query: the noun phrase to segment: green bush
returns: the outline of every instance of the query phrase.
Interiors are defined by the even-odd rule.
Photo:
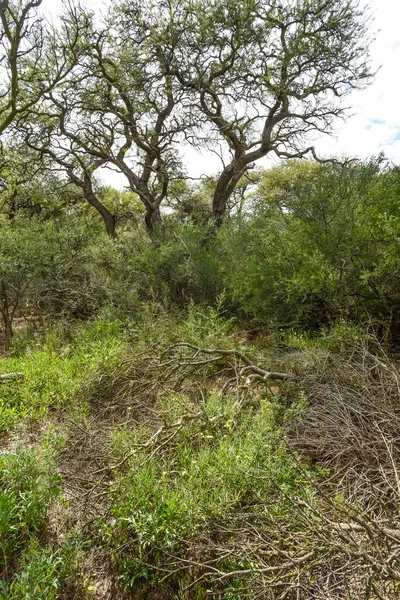
[[[398,168],[385,166],[379,158],[364,164],[356,163],[350,166],[330,165],[307,167],[288,165],[266,172],[257,192],[250,212],[227,223],[218,234],[219,269],[218,274],[226,291],[228,303],[241,316],[266,326],[312,330],[328,327],[341,320],[375,322],[394,339],[398,335],[400,308],[398,292],[399,258],[400,254],[398,246],[400,177]]]

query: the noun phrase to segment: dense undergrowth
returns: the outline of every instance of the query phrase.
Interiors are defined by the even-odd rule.
[[[110,240],[94,217],[83,209],[54,215],[51,210],[25,215],[25,209],[11,219],[5,214],[0,216],[2,235],[0,239],[0,312],[4,327],[5,346],[12,344],[13,317],[62,322],[97,317],[108,320],[118,320],[132,326],[143,311],[158,313],[160,307],[176,313],[191,304],[216,307],[222,296],[226,316],[235,318],[247,327],[314,333],[344,321],[375,330],[380,338],[394,345],[399,341],[399,195],[400,172],[379,158],[363,164],[325,166],[300,162],[279,167],[258,175],[241,208],[217,230],[203,217],[196,199],[202,190],[187,190],[189,205],[184,212],[176,211],[165,218],[155,237],[150,238],[140,226],[122,222],[117,240]],[[205,195],[201,202],[206,205],[211,199]]]
[[[398,598],[399,591],[397,548],[400,538],[398,527],[399,486],[397,436],[399,373],[395,360],[388,357],[375,339],[343,325],[313,340],[304,336],[259,335],[250,343],[250,334],[212,309],[204,311],[194,307],[182,318],[159,309],[158,314],[144,314],[129,329],[116,322],[98,322],[69,328],[68,344],[60,328],[32,338],[21,335],[19,354],[2,360],[1,371],[20,373],[15,379],[3,381],[1,498],[2,598],[9,600],[28,598],[226,598]],[[241,375],[241,355],[228,354],[234,348],[243,353],[251,365],[290,376],[285,380],[252,381]]]
[[[120,225],[117,240],[109,240],[86,210],[49,207],[29,214],[0,215],[0,311],[3,325],[0,370],[0,597],[4,600],[136,598],[152,600],[255,599],[395,600],[400,595],[399,340],[398,168],[383,165],[381,159],[344,168],[300,163],[258,175],[258,185],[219,230],[212,229],[201,209],[208,206],[202,187],[191,197],[186,189],[188,206],[165,217],[163,227],[150,238],[139,226]]]

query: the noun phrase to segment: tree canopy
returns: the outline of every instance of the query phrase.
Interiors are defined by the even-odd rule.
[[[104,17],[95,17],[75,2],[68,3],[57,27],[50,26],[38,12],[41,1],[21,2],[12,0],[0,3],[3,82],[0,133],[14,123],[17,134],[33,149],[47,158],[49,169],[62,169],[66,178],[81,188],[85,199],[101,214],[110,237],[115,236],[115,218],[96,196],[96,172],[105,166],[124,174],[128,188],[139,197],[145,209],[147,229],[152,231],[161,218],[160,208],[168,199],[172,185],[186,178],[182,163],[183,144],[212,149],[221,155],[223,167],[215,181],[212,205],[214,220],[219,225],[228,211],[231,198],[239,182],[260,159],[269,155],[285,158],[317,157],[313,145],[313,134],[330,132],[336,120],[346,114],[345,99],[352,90],[366,86],[372,78],[368,52],[368,21],[355,0],[286,1],[246,0],[240,3],[229,0],[140,2],[133,0],[115,2]]]
[[[78,64],[84,50],[83,34],[88,25],[86,13],[78,6],[68,3],[56,29],[52,26],[38,13],[43,0],[1,0],[0,5],[0,70],[1,74],[0,95],[0,136],[19,118],[24,118],[43,98],[48,93],[57,87],[72,71]]]

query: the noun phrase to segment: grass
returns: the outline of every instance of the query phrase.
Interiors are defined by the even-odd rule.
[[[274,410],[270,395],[250,398],[246,410],[237,405],[236,398],[211,392],[200,407],[198,400],[183,396],[166,396],[154,408],[154,412],[164,416],[165,429],[174,431],[174,424],[184,421],[186,416],[203,412],[203,417],[187,420],[184,427],[179,428],[157,448],[157,444],[147,444],[153,432],[143,427],[137,432],[118,430],[114,432],[115,464],[119,463],[130,449],[130,458],[123,471],[115,474],[111,487],[111,518],[103,523],[101,532],[127,589],[137,595],[154,586],[160,580],[172,579],[169,583],[175,588],[180,586],[171,567],[170,579],[165,572],[173,554],[183,562],[188,558],[188,548],[213,528],[213,524],[227,521],[251,506],[251,510],[262,510],[266,507],[262,498],[269,498],[269,514],[286,518],[287,510],[276,497],[273,481],[288,493],[298,491],[297,481],[299,474],[284,446],[274,418]],[[231,560],[230,568],[249,564],[249,560]],[[302,485],[301,494],[307,493]]]
[[[54,600],[57,598],[60,581],[59,577],[64,565],[63,559],[59,553],[50,547],[44,548],[40,548],[36,542],[32,542],[28,549],[22,558],[21,565],[22,569],[15,578],[8,591],[5,592],[4,600],[16,600],[24,598],[35,598],[35,600]]]
[[[316,340],[292,336],[279,350],[246,344],[245,334],[215,311],[191,307],[184,321],[152,309],[123,333],[120,323],[95,322],[65,334],[57,330],[27,341],[16,356],[0,361],[2,372],[21,371],[21,377],[1,385],[4,401],[0,423],[4,434],[0,464],[0,537],[2,561],[0,596],[3,600],[42,599],[85,600],[107,598],[182,600],[220,598],[224,600],[300,598],[394,600],[400,592],[395,573],[399,497],[396,483],[398,459],[396,442],[398,366],[352,328],[327,334]],[[219,360],[194,367],[185,365],[184,349],[165,350],[176,341],[184,339],[203,347],[239,348],[265,367],[294,372],[296,380],[274,386],[257,385],[246,390],[243,379],[223,394],[223,383],[237,372],[235,364]],[[378,469],[364,434],[380,452]]]
[[[76,330],[71,344],[63,344],[57,332],[49,332],[43,340],[34,339],[21,355],[0,360],[0,369],[4,372],[19,372],[20,376],[1,385],[2,399],[0,413],[0,431],[3,435],[3,452],[0,456],[0,540],[1,548],[0,571],[7,600],[29,597],[23,590],[36,590],[32,582],[37,581],[38,589],[31,598],[55,598],[57,593],[55,573],[59,571],[60,561],[59,548],[46,547],[41,552],[40,544],[47,526],[49,512],[56,501],[61,498],[61,479],[55,462],[67,434],[59,427],[64,415],[79,410],[80,394],[84,381],[99,368],[105,371],[121,357],[125,342],[116,324],[95,323],[89,328]]]
[[[7,575],[7,571],[14,560],[29,541],[40,536],[46,526],[48,509],[60,493],[59,484],[60,480],[52,457],[45,450],[38,448],[22,448],[3,454],[0,458],[0,516],[1,572],[3,576]]]
[[[117,324],[109,324],[95,323],[92,327],[77,330],[72,344],[63,344],[59,336],[50,332],[43,341],[37,341],[18,357],[0,359],[0,370],[5,373],[16,372],[21,376],[1,386],[2,400],[0,411],[0,432],[10,432],[21,421],[39,422],[45,420],[50,411],[59,411],[73,402],[80,390],[83,380],[100,366],[104,369],[120,357],[124,347],[124,341]]]

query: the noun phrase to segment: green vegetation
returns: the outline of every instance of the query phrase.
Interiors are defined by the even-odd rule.
[[[69,341],[55,329],[33,343],[40,348],[32,352],[26,344],[15,357],[3,359],[2,366],[19,370],[21,378],[0,384],[6,395],[19,399],[12,420],[8,418],[2,463],[2,537],[4,598],[22,598],[34,588],[37,598],[104,597],[112,593],[122,598],[163,594],[166,598],[253,597],[260,593],[283,595],[296,576],[305,592],[334,595],[325,574],[339,568],[343,571],[334,589],[348,586],[361,598],[368,586],[394,599],[399,591],[395,571],[388,573],[386,564],[397,538],[397,451],[392,441],[398,429],[398,365],[385,354],[377,339],[343,323],[311,340],[306,334],[279,335],[258,330],[256,344],[250,342],[247,331],[223,315],[223,297],[216,308],[203,309],[192,306],[186,314],[175,315],[159,306],[156,313],[142,312],[134,327],[103,321],[69,324]],[[269,384],[253,378],[255,364],[274,370]]]
[[[395,549],[398,539],[398,345],[399,341],[398,260],[398,169],[379,158],[363,164],[288,163],[256,175],[240,206],[217,230],[204,218],[203,203],[196,213],[198,193],[212,206],[203,187],[183,190],[186,209],[174,208],[156,234],[149,237],[139,222],[126,219],[117,239],[111,239],[84,205],[72,213],[50,212],[4,216],[1,263],[4,339],[0,381],[2,598],[41,598],[199,598],[284,598],[290,585],[301,597],[341,598],[346,589],[359,598],[396,598],[399,594]]]
[[[328,598],[348,587],[356,597],[396,597],[399,592],[395,569],[386,569],[397,539],[398,473],[396,439],[398,423],[398,366],[395,358],[398,345],[398,170],[379,158],[363,164],[321,166],[315,163],[289,163],[256,176],[240,210],[216,230],[195,212],[171,212],[155,239],[127,220],[117,240],[111,240],[88,211],[22,214],[3,221],[2,255],[3,304],[12,312],[2,312],[5,332],[2,371],[0,425],[2,434],[1,495],[2,595],[8,600],[29,597],[34,589],[35,598],[157,597],[188,599],[220,596],[224,598],[283,597],[296,576],[305,598],[314,592]],[[257,381],[254,364],[278,374]],[[342,571],[334,587],[327,585],[326,572]],[[184,197],[201,192],[187,188]]]
[[[44,456],[37,450],[31,448],[17,451],[8,455],[3,456],[1,465],[2,479],[1,513],[2,517],[1,530],[2,548],[4,560],[8,561],[13,557],[13,553],[17,552],[25,539],[34,532],[39,533],[46,522],[46,513],[51,501],[59,491],[56,486],[57,478],[50,467],[45,461],[49,457]]]
[[[72,0],[53,26],[39,14],[40,0],[0,0],[0,135],[0,599],[5,600],[207,600],[309,600],[396,600],[400,594],[400,449],[399,445],[400,249],[400,169],[381,156],[368,160],[320,161],[313,148],[300,145],[311,131],[328,131],[343,111],[335,99],[370,81],[366,21],[353,0],[238,1],[115,2],[106,17],[94,16]],[[181,165],[183,139],[199,148],[219,143],[232,157],[218,175],[192,182]],[[106,166],[126,177],[125,192],[103,185],[98,174]],[[272,153],[283,161],[270,170],[253,169],[255,161]]]

